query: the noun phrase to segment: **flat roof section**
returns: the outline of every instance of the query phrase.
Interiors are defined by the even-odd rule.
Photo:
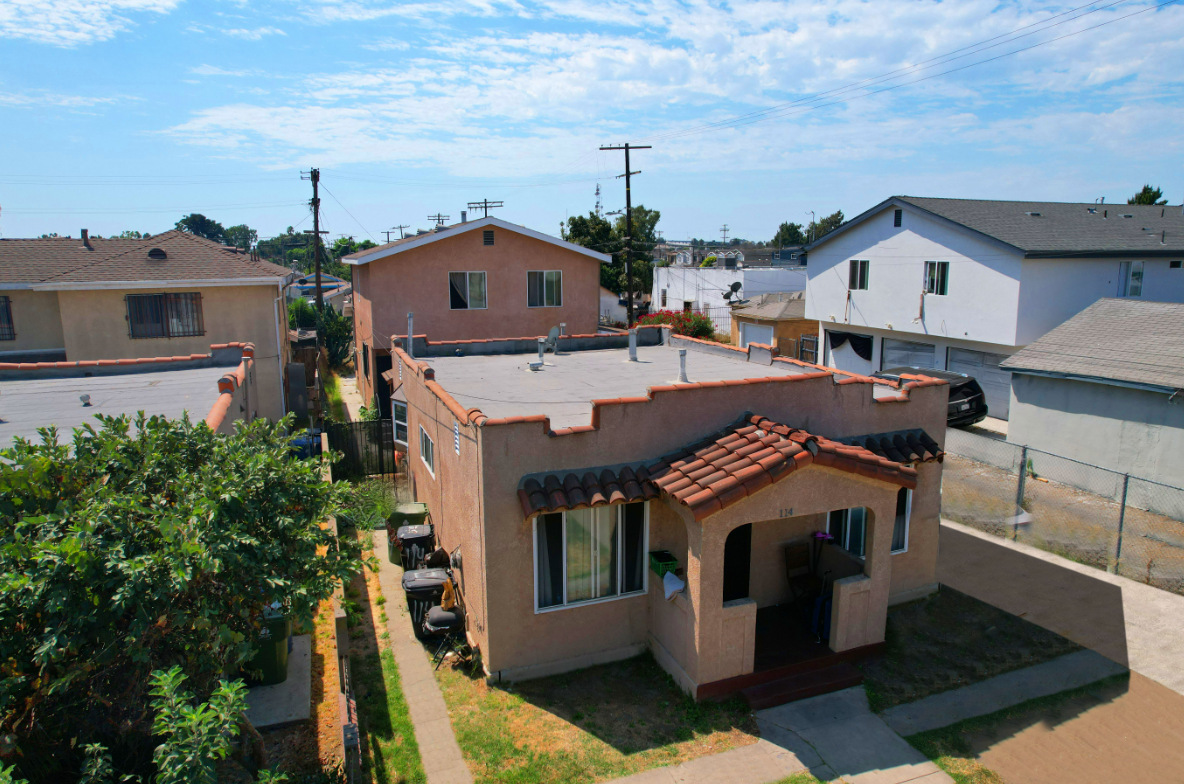
[[[436,381],[465,409],[478,408],[490,418],[547,414],[553,429],[590,424],[592,400],[644,396],[648,388],[677,382],[679,373],[679,348],[670,346],[638,347],[638,362],[628,362],[628,348],[569,352],[546,355],[544,370],[529,371],[528,364],[537,361],[537,354],[510,354],[421,358],[434,369]],[[720,353],[690,349],[687,356],[687,375],[690,382],[736,380],[818,372],[816,368],[805,368],[782,361],[767,365],[748,362],[745,354],[737,351],[734,358]]]
[[[61,444],[71,442],[73,429],[89,423],[98,428],[95,415],[135,414],[142,409],[147,415],[162,415],[171,419],[179,418],[187,410],[192,421],[204,421],[219,397],[218,381],[229,371],[224,365],[189,369],[83,377],[29,379],[0,381],[0,448],[10,448],[17,435],[39,444],[38,428],[57,425]],[[90,395],[90,406],[83,406],[80,395]]]

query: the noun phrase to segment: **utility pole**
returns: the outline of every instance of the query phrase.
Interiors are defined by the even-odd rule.
[[[721,227],[722,241],[723,245],[727,246],[727,241],[728,227],[726,223]]]
[[[504,206],[504,202],[500,200],[496,201],[491,201],[485,199],[480,202],[471,202],[467,203],[467,208],[471,210],[475,210],[479,208],[483,209],[484,213],[483,217],[489,217],[489,209],[499,208]]]
[[[408,228],[408,225],[398,225],[392,227],[388,230],[382,232],[386,236],[386,240],[389,244],[390,240],[390,235],[397,231],[400,233],[400,240],[404,237],[403,233],[403,229]]]
[[[623,150],[625,155],[625,172],[623,176],[626,183],[626,256],[625,261],[627,288],[627,326],[631,329],[634,325],[634,300],[632,265],[633,237],[631,214],[631,175],[642,173],[638,171],[633,173],[630,169],[630,149],[651,149],[651,146],[637,146],[626,143],[622,146],[603,146],[598,149],[604,151]]]
[[[427,216],[427,219],[435,221],[437,226],[441,226],[445,224],[443,223],[451,218],[449,217],[451,216],[438,213],[435,215],[431,215]]]
[[[313,235],[315,272],[315,302],[318,313],[323,310],[322,274],[321,247],[320,235],[329,233],[319,229],[319,207],[320,201],[318,193],[319,177],[319,168],[311,168],[308,179],[312,181],[313,195],[310,203],[313,214],[314,228],[310,231],[306,229],[304,233]],[[318,330],[318,344],[320,341],[320,335]]]
[[[810,227],[810,242],[813,242],[816,220],[815,211],[811,210],[807,211],[812,217]]]

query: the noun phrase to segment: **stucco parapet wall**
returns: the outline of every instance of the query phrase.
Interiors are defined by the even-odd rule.
[[[452,355],[457,351],[473,355],[524,354],[537,352],[538,340],[546,335],[481,339],[464,339],[444,341],[428,341],[426,335],[416,335],[412,337],[415,356],[427,358]],[[558,336],[557,345],[559,351],[580,351],[623,348],[628,346],[628,332],[614,334],[594,333]],[[664,345],[668,339],[669,327],[662,325],[642,325],[637,328],[639,346]],[[405,348],[406,336],[392,336],[392,348]]]
[[[96,376],[156,372],[164,370],[182,370],[206,367],[229,366],[239,363],[243,357],[254,357],[255,346],[250,343],[212,344],[210,353],[182,355],[177,356],[28,363],[0,363],[0,379],[8,380],[46,378],[66,378],[86,374]]]

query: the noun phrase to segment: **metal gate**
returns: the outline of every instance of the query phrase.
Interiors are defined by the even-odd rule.
[[[396,473],[393,428],[393,422],[389,419],[368,420],[340,423],[325,423],[330,451],[343,455],[332,467],[334,479],[356,479],[374,475],[392,474]]]

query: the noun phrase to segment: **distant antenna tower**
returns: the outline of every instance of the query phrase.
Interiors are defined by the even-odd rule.
[[[595,206],[595,214],[599,217],[603,217],[600,185],[597,183],[595,193],[596,197]]]
[[[727,235],[729,230],[727,224],[724,224],[721,229],[721,232],[723,240],[723,244],[726,245],[727,243]]]
[[[446,221],[450,219],[450,216],[437,213],[438,214],[426,216],[428,220],[435,221],[437,226],[443,226]]]

